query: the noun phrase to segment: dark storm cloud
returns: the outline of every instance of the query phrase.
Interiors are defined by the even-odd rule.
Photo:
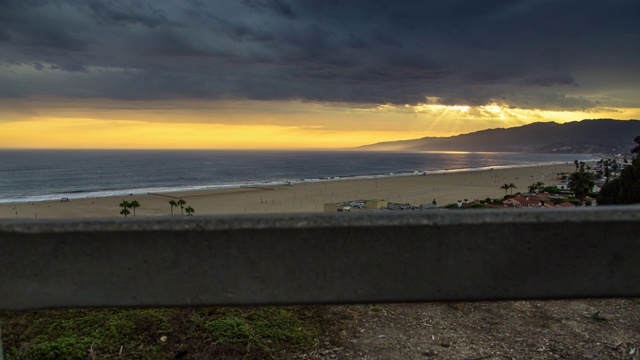
[[[535,92],[531,93],[526,92],[526,93],[518,95],[508,95],[504,97],[504,102],[515,108],[522,108],[527,109],[532,108],[546,110],[554,110],[556,109],[584,111],[595,107],[600,104],[597,102],[591,101],[581,97],[571,97],[560,94]]]
[[[122,26],[133,25],[140,25],[153,28],[163,25],[170,25],[171,23],[166,17],[161,9],[156,8],[150,4],[135,2],[129,2],[125,3],[110,1],[108,2],[96,0],[86,1],[88,9],[87,13],[98,21],[108,25],[118,25]]]
[[[428,97],[439,98],[443,104],[480,105],[496,102],[515,107],[568,110],[595,108],[603,104],[588,99],[586,94],[603,93],[617,87],[614,78],[636,84],[640,77],[637,65],[640,61],[640,3],[633,0],[602,1],[598,0],[513,0],[387,1],[380,0],[326,1],[316,0],[172,1],[66,0],[38,1],[0,0],[0,66],[0,81],[8,86],[0,96],[23,97],[32,95],[132,99],[198,98],[294,99],[356,103],[421,103]]]
[[[282,0],[243,0],[244,4],[250,7],[266,9],[271,11],[276,14],[292,19],[297,17],[296,13],[294,12],[291,5]]]

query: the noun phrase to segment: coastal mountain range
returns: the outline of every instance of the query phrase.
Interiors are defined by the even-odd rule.
[[[640,134],[640,120],[587,119],[579,121],[565,123],[547,122],[538,122],[518,127],[488,129],[450,137],[426,137],[418,139],[384,142],[361,146],[356,150],[379,151],[459,151],[482,152],[518,152],[541,153],[624,154],[628,154],[634,145],[633,139]]]

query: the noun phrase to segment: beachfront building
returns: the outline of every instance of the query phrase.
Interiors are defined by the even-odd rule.
[[[436,208],[434,204],[429,204],[426,206],[415,206],[408,204],[392,203],[387,200],[374,199],[372,200],[355,200],[333,203],[324,204],[324,212],[350,212],[373,211],[405,210],[415,211],[432,209]]]
[[[576,206],[576,205],[570,202],[562,202],[555,205],[550,206],[550,207],[563,208],[575,208]]]
[[[514,207],[539,207],[543,206],[543,202],[540,199],[526,196],[515,196],[517,197],[510,198],[503,201],[503,204]]]

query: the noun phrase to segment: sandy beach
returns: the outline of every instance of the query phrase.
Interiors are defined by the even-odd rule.
[[[297,183],[292,186],[246,187],[241,188],[175,192],[107,197],[74,199],[68,202],[56,201],[47,201],[30,203],[0,204],[0,218],[72,218],[95,217],[121,217],[119,204],[123,199],[128,201],[137,200],[141,206],[136,209],[136,216],[170,216],[171,211],[170,200],[184,199],[195,211],[195,215],[246,214],[298,212],[323,212],[323,204],[358,199],[387,199],[392,202],[415,204],[431,203],[435,199],[440,206],[467,199],[501,198],[506,193],[499,187],[505,183],[514,183],[517,187],[514,192],[521,191],[526,192],[529,185],[540,180],[547,185],[557,184],[556,173],[576,171],[573,164],[539,166],[436,174],[387,177],[372,179],[345,179],[317,182]],[[182,214],[180,208],[173,208],[174,217]]]

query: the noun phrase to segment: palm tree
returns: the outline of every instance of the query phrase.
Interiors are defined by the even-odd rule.
[[[510,187],[509,188],[509,184],[506,184],[506,183],[500,187],[500,189],[504,189],[505,191],[505,196],[507,195],[507,191]]]
[[[178,203],[174,200],[170,200],[169,203],[171,207],[171,215],[173,215],[173,208],[178,206]]]
[[[537,183],[536,181],[537,191],[537,192],[541,192],[544,188],[545,184],[543,182],[539,181]]]
[[[189,206],[184,209],[188,216],[192,216],[195,211],[193,208],[194,207]]]
[[[594,187],[594,176],[591,172],[579,171],[571,174],[569,178],[568,187],[580,201],[583,201],[584,199]]]
[[[133,209],[133,216],[136,216],[136,208],[141,206],[137,200],[132,200],[134,201],[129,202],[129,206],[128,207]]]
[[[130,203],[127,201],[123,199],[121,203],[118,205],[122,208],[128,208],[130,207]]]
[[[576,172],[577,171],[579,167],[579,163],[578,160],[574,160],[574,164],[576,168]]]
[[[640,156],[640,135],[634,138],[634,142],[637,144],[631,151],[632,153],[639,154]],[[636,158],[637,160],[637,157]]]
[[[530,193],[538,192],[536,191],[540,188],[538,188],[537,184],[533,183],[535,184],[533,184],[529,186],[528,187],[529,194]]]
[[[508,188],[511,189],[511,195],[513,195],[513,189],[518,187],[513,183],[509,183],[511,184],[508,184]]]
[[[184,206],[186,203],[186,201],[182,199],[179,199],[177,202],[177,206],[179,205],[181,209],[181,214],[184,215]]]
[[[125,217],[130,213],[128,209],[130,207],[130,203],[127,201],[126,201],[123,199],[119,206],[121,209],[120,214],[124,215]]]

